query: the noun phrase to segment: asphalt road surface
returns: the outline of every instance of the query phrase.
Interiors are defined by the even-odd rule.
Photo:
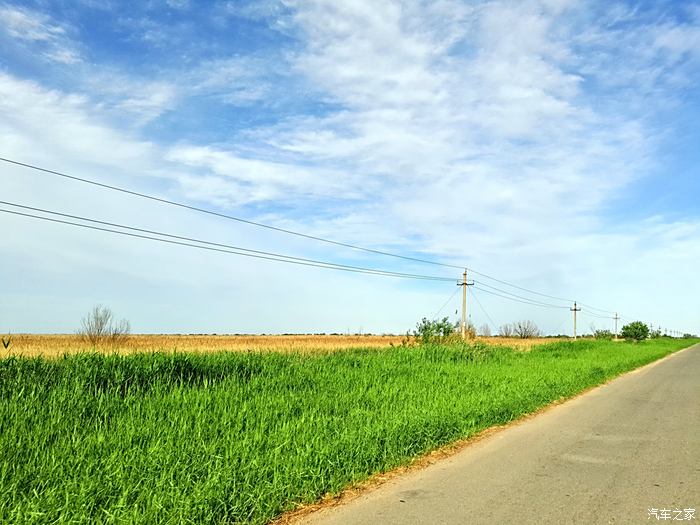
[[[673,522],[700,525],[700,344],[614,380],[610,383],[473,444],[457,454],[421,470],[399,477],[344,504],[316,512],[303,521],[309,525],[354,524],[466,524],[575,523],[585,524]]]

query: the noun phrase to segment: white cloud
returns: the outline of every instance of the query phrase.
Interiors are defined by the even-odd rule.
[[[186,9],[190,7],[190,1],[188,0],[166,0],[166,4],[170,7],[174,9]]]
[[[53,40],[64,35],[65,31],[62,27],[53,24],[48,16],[25,9],[11,6],[4,6],[0,8],[0,16],[3,20],[3,26],[6,32],[11,36],[18,39],[32,41],[48,41]]]
[[[266,102],[273,91],[272,78],[275,74],[279,75],[280,71],[275,71],[275,65],[261,58],[236,56],[227,58],[204,61],[192,70],[182,72],[181,76],[188,79],[187,91],[190,96],[200,96],[217,97],[222,103],[240,106],[248,106],[257,102]]]
[[[145,141],[131,140],[105,122],[101,123],[95,107],[87,97],[67,94],[54,90],[48,90],[33,82],[21,80],[6,74],[0,74],[0,134],[3,138],[3,144],[14,144],[12,152],[25,158],[35,158],[41,161],[60,158],[71,159],[101,167],[112,167],[121,165],[127,160],[145,159],[152,155],[153,145]],[[37,148],[38,143],[44,147]]]
[[[222,205],[236,206],[261,202],[299,202],[333,197],[340,188],[344,199],[364,196],[361,188],[348,186],[342,179],[344,174],[327,169],[298,166],[294,164],[247,158],[228,151],[213,148],[181,145],[171,148],[167,154],[167,160],[191,167],[201,173],[202,168],[212,175],[184,175],[179,179],[190,196],[202,200],[207,200]]]
[[[176,86],[163,82],[154,82],[144,83],[130,82],[128,87],[124,84],[120,84],[120,93],[122,97],[116,104],[115,108],[121,111],[125,111],[136,115],[141,123],[150,121],[160,116],[166,111],[175,107],[176,102],[178,95]]]
[[[73,44],[68,35],[66,28],[55,22],[47,15],[27,8],[8,5],[0,6],[0,20],[4,21],[0,27],[0,31],[17,41],[37,46],[42,50],[41,55],[49,61],[64,64],[74,64],[81,61],[80,54]]]
[[[102,70],[84,71],[82,91],[97,105],[106,113],[118,118],[134,127],[138,127],[148,123],[160,117],[169,111],[174,110],[184,94],[181,86],[167,81],[146,79],[128,75],[112,70]]]
[[[696,57],[700,54],[700,25],[680,25],[666,24],[658,29],[654,39],[654,43],[657,48],[665,50],[669,52],[675,60],[679,60],[686,54],[690,54]]]
[[[546,32],[554,20],[536,9],[504,4],[485,5],[465,27],[479,29],[461,37],[479,45],[467,58],[449,55],[438,27],[432,33],[411,31],[424,13],[404,10],[393,4],[380,13],[373,4],[352,3],[350,7],[319,2],[300,6],[299,21],[310,41],[307,50],[296,57],[295,65],[346,109],[327,117],[300,120],[296,126],[288,123],[273,138],[281,148],[314,159],[349,165],[349,169],[382,177],[386,191],[384,199],[416,233],[420,233],[423,215],[414,211],[423,202],[452,201],[455,195],[479,195],[478,201],[461,210],[455,197],[454,228],[470,216],[472,221],[492,222],[490,210],[496,207],[520,224],[536,230],[551,223],[551,217],[562,212],[559,202],[573,203],[573,215],[588,212],[605,198],[606,193],[627,183],[647,142],[635,124],[622,117],[597,114],[580,95],[580,76],[569,73],[559,59],[569,53]],[[548,214],[531,213],[541,209],[540,202],[547,202]],[[615,166],[614,175],[599,172],[605,166]],[[445,230],[444,236],[453,239],[457,231]],[[618,159],[621,149],[626,150],[625,160]],[[449,41],[458,42],[454,32]]]
[[[79,55],[75,50],[69,49],[57,49],[55,50],[48,51],[43,54],[43,56],[52,62],[55,62],[61,64],[70,65],[79,63],[81,59]]]
[[[260,0],[246,1],[236,0],[225,2],[221,7],[221,11],[228,16],[234,16],[258,20],[269,19],[282,15],[285,10],[284,2],[281,0]]]

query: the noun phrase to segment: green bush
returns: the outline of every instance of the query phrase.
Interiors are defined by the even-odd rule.
[[[440,320],[431,320],[424,318],[419,322],[417,324],[413,334],[417,341],[421,344],[442,343],[446,341],[449,337],[455,333],[456,327],[450,322],[448,317],[445,317]]]
[[[609,340],[613,339],[614,335],[610,330],[596,330],[595,329],[594,334],[595,339],[602,340]]]
[[[623,326],[621,332],[621,334],[624,339],[636,341],[646,340],[649,337],[650,333],[649,327],[644,323],[639,321],[635,321]]]

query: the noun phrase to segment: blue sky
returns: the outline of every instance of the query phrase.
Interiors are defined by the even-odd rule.
[[[465,266],[524,287],[679,330],[699,332],[697,262],[700,253],[700,123],[700,2],[579,2],[567,0],[461,2],[295,1],[222,2],[148,1],[126,7],[122,2],[86,0],[67,2],[0,2],[0,156],[297,231],[378,249]],[[433,316],[455,291],[453,283],[408,281],[288,266],[89,232],[1,214],[5,256],[0,261],[0,331],[72,332],[92,304],[104,303],[142,332],[404,332],[422,316]],[[0,168],[2,200],[252,248],[350,264],[458,278],[460,271],[381,257],[267,231],[105,191],[4,164]],[[478,326],[531,318],[549,333],[571,332],[568,309],[540,308],[489,295],[486,285],[505,286],[478,276],[470,316]],[[612,326],[600,310],[583,309],[583,330]],[[454,297],[439,315],[454,315],[460,297]],[[505,288],[512,293],[542,299],[516,288]]]

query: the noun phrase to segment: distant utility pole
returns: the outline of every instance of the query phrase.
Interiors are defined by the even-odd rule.
[[[613,318],[615,322],[615,331],[614,333],[616,341],[618,338],[618,321],[620,318],[616,312],[615,315]]]
[[[467,271],[465,268],[463,275],[463,279],[461,283],[456,284],[463,287],[462,309],[461,332],[462,340],[466,340],[467,334],[467,286],[474,286],[474,281],[467,281]]]
[[[574,307],[569,309],[573,312],[573,337],[575,341],[577,337],[577,312],[582,310],[579,306],[578,308],[576,302],[574,302]]]

